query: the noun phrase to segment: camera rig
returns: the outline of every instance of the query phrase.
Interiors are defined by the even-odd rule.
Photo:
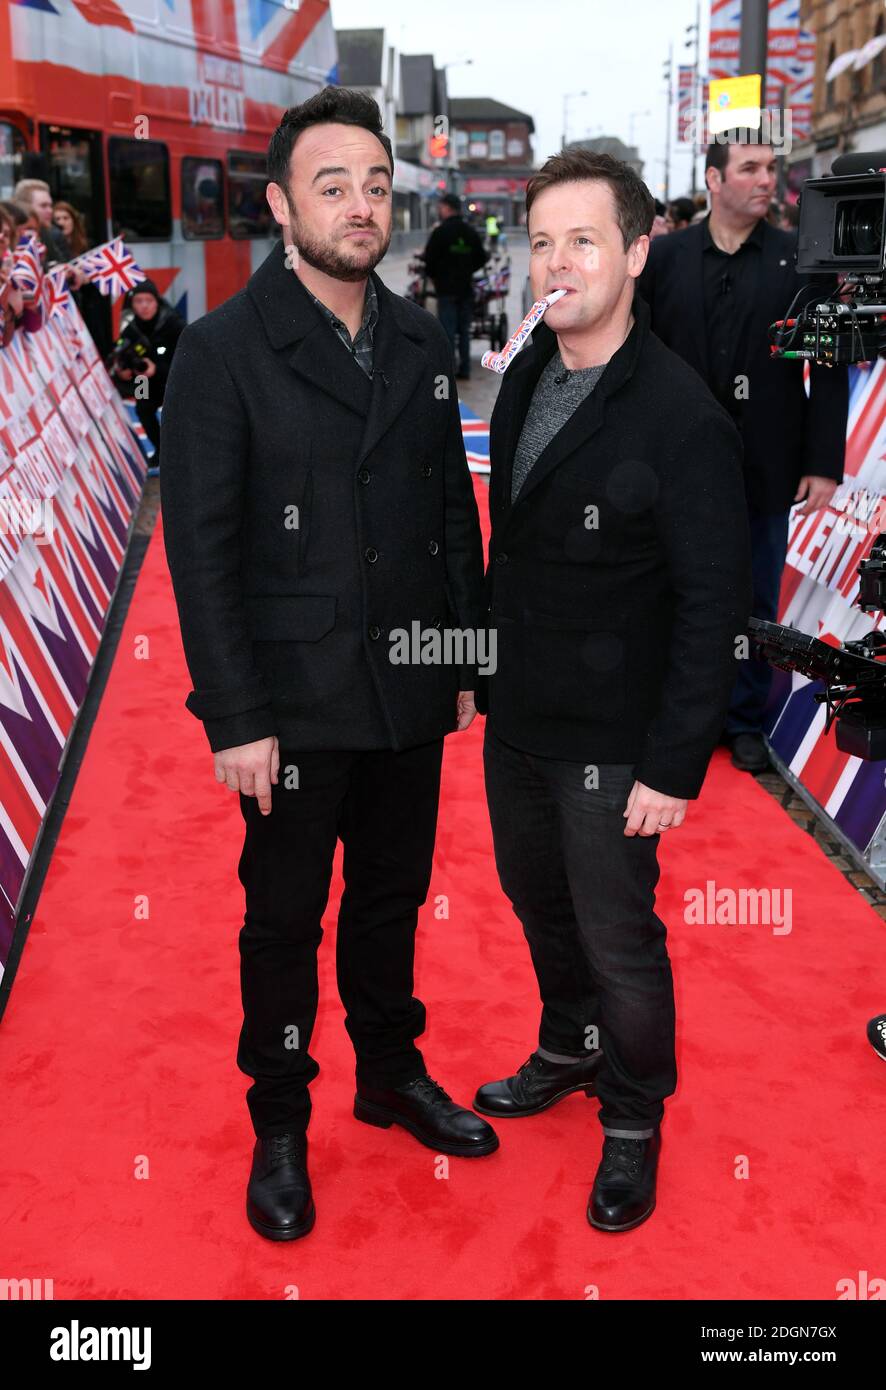
[[[795,317],[777,321],[770,329],[771,356],[787,359],[806,359],[826,365],[849,365],[874,359],[886,353],[886,282],[882,276],[850,276],[845,278],[839,290],[848,297],[816,301],[805,305]]]
[[[886,759],[886,635],[876,629],[859,639],[834,646],[794,628],[751,617],[748,632],[757,654],[778,668],[824,682],[825,689],[813,695],[815,701],[826,705],[825,732],[829,731],[836,719],[836,747],[865,760]],[[865,612],[878,612],[886,608],[886,533],[878,533],[868,556],[858,564],[859,584],[858,606]]]
[[[854,364],[886,354],[886,238],[884,234],[884,208],[886,204],[886,152],[846,155],[835,160],[830,176],[805,181],[800,200],[800,221],[798,230],[797,273],[832,279],[826,298],[815,284],[803,284],[784,318],[770,327],[771,354],[777,358],[809,360],[829,366]],[[790,315],[801,296],[810,298],[794,318]]]
[[[883,226],[886,203],[886,152],[842,156],[834,162],[830,177],[805,181],[801,195],[797,272],[813,275],[843,275],[834,298],[810,302],[792,319],[791,314],[801,294],[816,293],[815,285],[804,284],[784,318],[769,329],[774,357],[807,359],[832,366],[873,360],[886,353],[886,239]],[[812,697],[826,707],[825,732],[836,722],[836,747],[865,760],[886,760],[886,635],[875,629],[861,638],[834,645],[787,626],[750,617],[748,630],[754,652],[775,667],[821,681],[825,687]],[[859,563],[859,607],[867,613],[886,610],[886,532],[878,533],[868,556]]]
[[[790,627],[750,617],[749,636],[758,655],[780,669],[798,672],[824,683],[825,689],[812,697],[826,706],[825,732],[836,721],[836,747],[861,759],[878,760],[886,758],[886,637],[877,629],[860,638],[835,646]],[[886,608],[886,533],[878,533],[868,556],[858,565],[859,583],[858,606],[865,612],[879,612]]]

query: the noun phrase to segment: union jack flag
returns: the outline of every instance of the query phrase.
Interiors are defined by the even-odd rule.
[[[58,313],[69,308],[71,300],[66,283],[66,274],[63,265],[54,268],[45,276],[43,290],[43,300],[47,319],[52,318]]]
[[[42,292],[43,272],[42,266],[46,253],[46,248],[33,230],[27,230],[21,236],[13,252],[13,265],[11,277],[15,285],[21,292],[26,304],[33,305],[37,303]]]
[[[96,284],[103,295],[111,294],[114,298],[127,292],[146,277],[145,273],[139,266],[120,237],[91,252],[78,262],[87,279]]]

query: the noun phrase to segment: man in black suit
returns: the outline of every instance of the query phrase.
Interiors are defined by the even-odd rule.
[[[503,1118],[537,1113],[576,1089],[600,1094],[604,1149],[587,1210],[590,1224],[609,1232],[629,1229],[647,1218],[654,1207],[663,1100],[675,1090],[674,1001],[665,925],[654,911],[659,837],[683,822],[689,800],[698,796],[734,680],[734,650],[750,609],[750,564],[737,431],[698,376],[650,332],[648,308],[633,292],[648,251],[654,200],[632,169],[609,156],[580,150],[553,155],[529,182],[526,200],[533,298],[567,289],[506,373],[491,420],[490,547],[486,597],[497,650],[496,671],[478,682],[477,707],[488,712],[484,752],[488,800],[499,876],[526,933],[543,1005],[538,1047],[515,1075],[480,1087],[474,1108]]]
[[[745,487],[751,534],[755,617],[775,621],[787,546],[789,515],[795,501],[803,515],[828,504],[842,478],[848,406],[847,369],[812,365],[809,397],[804,388],[802,363],[771,358],[768,327],[785,316],[798,290],[808,282],[795,271],[796,235],[776,228],[766,219],[776,187],[776,156],[770,144],[749,142],[734,131],[719,137],[709,148],[705,167],[712,211],[704,221],[655,242],[638,285],[650,306],[653,332],[697,370],[735,422],[743,439]],[[750,772],[762,771],[770,762],[761,720],[772,680],[768,663],[750,655],[740,664],[723,732],[731,746],[734,765]]]
[[[365,94],[330,87],[286,113],[270,144],[268,201],[284,235],[242,291],[183,331],[170,375],[162,425],[162,508],[164,535],[193,689],[185,704],[204,724],[219,781],[238,794],[246,834],[238,868],[247,907],[239,939],[244,1017],[237,1062],[255,1080],[246,1095],[256,1136],[247,1197],[248,1220],[266,1238],[288,1241],[309,1231],[315,1219],[307,1168],[308,1085],[320,1070],[308,1051],[318,1000],[316,957],[337,839],[343,841],[345,887],[338,919],[337,979],[357,1060],[355,1116],[380,1128],[399,1124],[437,1152],[467,1156],[490,1154],[499,1142],[490,1125],[454,1102],[429,1075],[414,1040],[425,1030],[425,1007],[412,995],[416,917],[429,889],[444,734],[467,727],[475,713],[470,645],[450,645],[460,665],[403,654],[402,633],[477,629],[482,620],[483,546],[462,436],[448,341],[433,315],[389,292],[374,270],[390,241],[393,158],[376,103]]]

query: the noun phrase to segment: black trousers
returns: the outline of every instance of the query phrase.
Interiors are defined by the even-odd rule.
[[[790,512],[763,514],[749,508],[753,586],[752,616],[776,622],[781,583],[787,555]],[[742,733],[758,733],[762,731],[764,710],[772,683],[772,668],[766,660],[750,655],[738,663],[738,672],[730,698],[730,704],[725,725],[726,735],[732,736]]]
[[[427,1069],[414,1040],[425,1030],[425,1006],[413,996],[414,943],[418,912],[429,890],[436,827],[443,739],[404,752],[280,752],[280,771],[269,816],[262,816],[255,798],[239,794],[246,830],[237,873],[245,890],[246,908],[239,941],[243,1019],[236,1065],[254,1080],[246,1099],[257,1137],[306,1128],[310,1114],[309,1084],[320,1071],[309,1050],[318,1002],[317,950],[322,936],[321,919],[327,903],[337,839],[343,842],[344,889],[338,919],[336,962],[338,990],[346,1011],[346,1027],[356,1052],[356,1079],[372,1086],[396,1086],[414,1079]]]
[[[457,368],[459,373],[466,377],[470,376],[473,311],[473,292],[469,289],[460,295],[450,294],[438,294],[438,318],[446,333],[455,356],[457,347]]]
[[[498,875],[524,930],[538,982],[542,1005],[538,1050],[554,1062],[585,1056],[588,1040],[603,1048],[604,1057],[598,1077],[599,1117],[605,1134],[647,1138],[663,1117],[663,1100],[676,1089],[675,1007],[665,925],[653,910],[658,876],[657,848],[660,836],[625,836],[623,812],[634,780],[633,766],[562,761],[517,751],[497,738],[487,722],[484,750],[486,785]]]
[[[158,401],[153,399],[139,399],[135,401],[137,417],[142,425],[149,440],[158,454],[160,443],[160,423],[158,417],[158,411],[162,406],[162,401]],[[151,464],[157,464],[157,456],[156,452]]]

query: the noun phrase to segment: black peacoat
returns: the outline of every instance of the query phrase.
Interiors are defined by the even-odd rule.
[[[163,535],[193,689],[184,703],[202,721],[213,752],[274,734],[285,749],[411,748],[454,729],[458,689],[473,684],[473,670],[436,662],[391,660],[397,630],[475,629],[483,622],[483,559],[478,514],[464,449],[449,343],[434,316],[391,292],[373,271],[379,306],[371,381],[287,265],[280,241],[240,292],[186,328],[179,341],[167,386],[161,431],[161,494]]]
[[[488,616],[496,643],[496,672],[478,682],[478,706],[499,738],[524,751],[585,764],[634,763],[636,780],[667,795],[692,799],[699,793],[711,753],[720,736],[751,604],[750,542],[737,430],[699,376],[650,332],[648,306],[637,298],[634,326],[592,391],[539,456],[512,504],[510,489],[514,452],[537,380],[556,347],[556,336],[543,322],[505,375],[491,420],[490,542],[487,593]]]

